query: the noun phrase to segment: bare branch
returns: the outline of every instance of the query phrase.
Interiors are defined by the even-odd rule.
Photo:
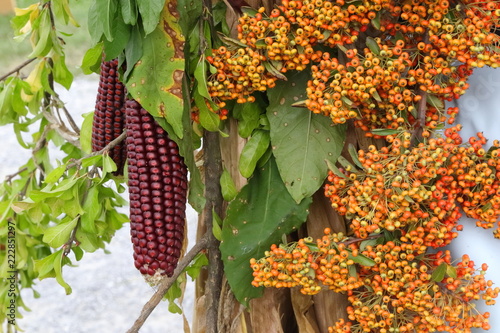
[[[165,277],[160,283],[157,290],[150,299],[144,306],[139,316],[132,327],[126,333],[137,333],[152,312],[160,302],[165,294],[198,253],[207,247],[210,233],[211,235],[211,230],[205,234],[193,247],[179,262],[171,277]]]
[[[28,65],[32,62],[38,58],[31,58],[22,63],[12,70],[4,75],[0,77],[0,81],[2,81],[9,77],[11,75],[15,73],[17,73],[22,69]]]
[[[29,169],[27,167],[23,167],[16,172],[12,174],[6,176],[5,181],[5,182],[10,183],[14,177],[15,178],[18,175],[27,170]]]
[[[71,131],[67,128],[65,124],[61,122],[51,113],[45,110],[43,113],[44,117],[51,123],[50,128],[53,129],[67,141],[76,147],[80,148],[80,143],[78,139],[78,134]]]
[[[207,305],[206,318],[206,333],[218,333],[218,315],[223,273],[223,265],[221,259],[221,254],[219,248],[219,242],[212,233],[213,214],[217,214],[222,218],[222,206],[223,200],[220,185],[220,177],[222,173],[222,162],[219,139],[219,133],[215,132],[205,131],[203,138],[204,146],[203,148],[205,157],[204,168],[205,172],[205,190],[206,204],[204,210],[204,224],[209,232],[208,255],[209,262],[208,271],[208,275],[205,288],[205,293]]]

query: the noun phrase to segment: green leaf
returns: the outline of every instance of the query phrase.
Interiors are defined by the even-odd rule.
[[[212,210],[212,214],[213,218],[212,223],[212,231],[215,238],[219,241],[221,240],[222,231],[221,228],[222,224],[222,220],[214,210],[213,208]]]
[[[131,25],[135,25],[137,23],[138,11],[136,0],[119,0],[120,2],[121,11],[123,19],[124,22]]]
[[[38,57],[42,57],[48,54],[48,53],[52,47],[52,40],[51,35],[52,31],[52,27],[49,10],[45,9],[40,12],[38,31],[37,37],[32,53],[27,58]]]
[[[101,166],[102,164],[102,155],[100,154],[98,155],[92,156],[84,158],[82,161],[82,167],[97,166]]]
[[[104,23],[101,19],[100,15],[101,15],[98,4],[101,3],[101,0],[94,0],[89,8],[88,17],[88,21],[89,33],[93,44],[97,44],[101,39],[104,33]]]
[[[366,40],[366,44],[367,46],[373,54],[378,55],[380,54],[380,48],[377,42],[371,37],[367,37]]]
[[[84,153],[89,154],[92,152],[92,128],[93,122],[94,112],[90,112],[83,115],[84,121],[83,121],[80,133],[80,142],[81,148]]]
[[[137,4],[139,11],[141,15],[143,25],[146,36],[147,35],[154,31],[157,26],[160,19],[160,14],[165,4],[166,7],[168,3],[174,3],[173,0],[137,0]]]
[[[103,172],[104,174],[113,172],[117,170],[117,167],[115,163],[108,153],[104,153],[102,159],[103,157]]]
[[[48,244],[53,248],[57,248],[61,246],[69,240],[70,235],[72,231],[76,226],[78,221],[78,217],[71,220],[64,222],[58,224],[45,230],[43,238],[43,241]]]
[[[62,274],[62,267],[68,260],[68,258],[62,257],[63,253],[62,249],[55,253],[56,254],[57,254],[54,259],[54,269],[56,281],[64,288],[67,295],[71,294],[72,290],[70,286],[64,281]]]
[[[71,249],[73,252],[77,261],[80,261],[82,258],[84,254],[83,250],[80,247],[76,246],[72,246]]]
[[[55,168],[49,173],[47,175],[45,178],[44,182],[47,184],[50,183],[54,183],[58,181],[64,173],[66,170],[67,165],[65,164],[63,164]]]
[[[184,73],[184,55],[182,50],[184,40],[178,26],[169,15],[166,9],[162,15],[162,24],[143,40],[143,53],[141,58],[136,64],[126,83],[129,93],[149,112],[156,117],[164,117],[171,126],[179,138],[183,138],[183,126],[182,122],[183,110],[182,81]],[[140,4],[149,1],[141,0]],[[165,31],[164,28],[170,32]]]
[[[431,94],[427,94],[426,96],[428,104],[438,109],[443,109],[444,107],[444,103],[442,99],[436,96]]]
[[[194,74],[195,78],[197,82],[197,90],[199,94],[209,100],[211,100],[211,97],[208,91],[207,82],[206,71],[207,73],[207,62],[204,55],[201,55],[201,56],[195,69]]]
[[[348,151],[350,155],[351,158],[356,165],[357,166],[361,169],[365,169],[359,160],[358,153],[352,143],[351,142],[348,146]]]
[[[190,31],[198,27],[197,23],[202,13],[203,7],[203,1],[181,0],[177,0],[177,7],[179,14],[180,18],[179,19],[179,23],[185,36],[189,36]]]
[[[375,265],[375,261],[372,259],[361,254],[356,255],[358,256],[353,256],[350,252],[348,258],[354,260],[352,261],[359,264],[363,266],[367,266],[370,267]]]
[[[233,113],[238,114],[238,131],[239,135],[243,138],[248,138],[252,133],[255,129],[259,127],[259,121],[261,113],[265,111],[258,103],[254,102],[255,103],[250,103],[236,104],[233,110]]]
[[[113,32],[113,41],[104,40],[104,52],[106,56],[106,60],[108,61],[116,58],[120,55],[127,45],[130,38],[131,32],[132,27],[124,22],[121,15],[121,11],[118,10],[113,18],[112,22]]]
[[[100,66],[102,58],[103,43],[97,43],[95,46],[87,50],[82,60],[82,63],[80,67],[83,73],[87,75],[93,73],[99,73]]]
[[[59,56],[55,54],[52,56],[53,60],[53,75],[55,82],[59,83],[64,87],[69,90],[73,81],[73,74],[69,70],[66,65],[65,60],[65,56]]]
[[[194,95],[194,99],[198,107],[200,112],[199,116],[200,120],[200,124],[206,129],[213,132],[219,131],[220,119],[218,115],[208,109],[207,105],[205,103],[205,99],[196,90],[193,95]]]
[[[262,295],[262,288],[255,288],[251,285],[252,273],[249,262],[251,258],[260,258],[273,243],[279,242],[283,234],[287,234],[298,228],[307,218],[311,198],[306,198],[298,205],[290,195],[281,180],[274,158],[271,157],[266,165],[255,172],[253,176],[228,207],[222,230],[222,240],[220,248],[225,271],[228,281],[238,301],[247,306],[250,299]]]
[[[399,131],[401,130],[393,129],[375,129],[371,130],[371,133],[377,135],[382,136],[393,135],[401,132]]]
[[[194,280],[198,277],[201,272],[201,269],[209,264],[207,256],[203,253],[198,253],[187,268],[186,269],[186,273]]]
[[[78,228],[76,232],[76,240],[80,243],[79,246],[86,252],[91,252],[89,253],[96,251],[101,245],[101,243],[95,234],[86,232],[84,231],[80,228]]]
[[[252,175],[259,160],[264,154],[268,148],[270,143],[270,136],[268,131],[262,130],[256,130],[246,144],[242,151],[240,155],[239,164],[239,170],[242,176],[248,178]]]
[[[238,191],[234,182],[229,172],[224,167],[224,171],[223,171],[220,179],[220,183],[222,194],[223,197],[225,201],[229,202],[233,200],[236,196],[238,193]]]
[[[380,30],[381,25],[380,20],[380,12],[377,11],[376,13],[376,17],[375,18],[371,20],[371,22],[373,26],[376,30]]]
[[[437,268],[435,268],[431,276],[431,280],[437,282],[441,282],[444,278],[447,270],[447,266],[449,266],[445,263],[441,263]]]
[[[457,278],[457,272],[455,267],[451,265],[447,264],[446,271],[446,275],[447,275],[452,278]]]
[[[39,260],[35,260],[35,269],[38,273],[38,278],[41,280],[45,278],[53,277],[55,276],[54,269],[54,259],[55,261],[57,254],[58,256],[57,252],[56,252],[49,255],[44,258]]]
[[[86,196],[85,200],[83,204],[83,210],[85,213],[81,215],[81,226],[84,231],[91,233],[97,233],[95,222],[97,218],[101,213],[102,208],[101,203],[99,200],[99,192],[97,186],[92,186],[86,190]]]
[[[271,129],[270,134],[273,151],[282,178],[290,194],[298,202],[316,192],[322,185],[328,171],[325,159],[334,165],[344,145],[346,125],[334,125],[329,118],[318,114],[314,114],[307,109],[293,107],[294,98],[304,99],[305,86],[308,79],[308,73],[300,72],[290,76],[287,82],[278,81],[274,89],[269,90],[268,94],[270,102],[267,113]]]
[[[127,82],[130,74],[134,68],[135,64],[139,61],[142,56],[143,52],[143,42],[144,38],[143,31],[139,25],[132,26],[132,27],[128,43],[125,49],[125,60],[128,65],[124,74],[124,78],[123,78],[122,82]]]
[[[103,33],[107,40],[111,42],[114,38],[114,33],[116,33],[113,28],[113,21],[116,14],[117,9],[118,5],[117,0],[97,0],[96,3],[98,13],[98,17],[101,22],[103,29]],[[91,30],[94,27],[90,27]]]

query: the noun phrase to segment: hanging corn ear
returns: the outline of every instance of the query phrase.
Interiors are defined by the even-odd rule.
[[[92,130],[92,151],[96,152],[104,148],[112,141],[122,134],[125,126],[124,104],[125,92],[125,86],[118,80],[118,59],[101,62],[99,85],[94,114]],[[109,155],[117,165],[117,170],[115,174],[122,174],[127,152],[124,148],[125,143],[120,143],[109,151]]]
[[[154,284],[161,275],[172,276],[181,252],[184,235],[186,201],[187,187],[187,169],[181,156],[176,143],[170,139],[164,129],[156,123],[153,117],[134,100],[126,100],[126,116],[128,171],[129,182],[131,234],[134,250],[134,259],[135,265],[145,277],[147,281]]]

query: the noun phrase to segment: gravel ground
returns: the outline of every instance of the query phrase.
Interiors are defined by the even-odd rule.
[[[86,254],[76,267],[64,267],[63,272],[65,280],[73,289],[72,294],[67,295],[54,279],[48,279],[37,282],[35,289],[42,295],[39,299],[34,298],[31,290],[25,290],[22,295],[24,302],[32,311],[21,311],[24,318],[17,321],[19,326],[27,333],[49,333],[124,332],[133,325],[143,306],[155,291],[143,280],[140,273],[134,268],[128,223],[115,236],[107,248],[109,255],[102,250]],[[75,78],[72,91],[68,92],[61,88],[58,92],[77,122],[81,122],[80,114],[91,111],[95,102],[98,80],[97,76]],[[20,148],[11,129],[4,127],[0,132],[0,139],[6,149],[0,150],[0,179],[15,172],[19,166],[29,158],[29,152]],[[183,316],[168,312],[168,302],[161,302],[148,319],[140,332],[160,333],[165,332],[172,333],[183,332]],[[185,315],[191,322],[194,290],[194,283],[187,283],[184,305]],[[194,210],[189,208],[187,213],[188,219],[188,238],[192,240],[195,236],[196,214]]]

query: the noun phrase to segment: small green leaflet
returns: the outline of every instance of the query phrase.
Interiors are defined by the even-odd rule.
[[[104,25],[103,27],[104,22],[101,20],[100,15],[98,4],[101,0],[94,0],[89,8],[88,17],[88,27],[92,28],[88,30],[93,44],[96,44],[101,41],[101,38],[104,32]]]
[[[437,268],[435,268],[431,276],[431,280],[437,282],[441,282],[444,278],[447,270],[447,266],[449,266],[445,263],[441,263]]]
[[[236,196],[238,192],[236,188],[235,184],[229,172],[224,167],[224,170],[221,176],[220,181],[222,195],[225,201],[229,202],[233,200]]]
[[[147,35],[154,31],[157,26],[160,19],[160,14],[164,6],[175,3],[173,0],[167,0],[165,4],[165,0],[136,0],[137,2],[138,9],[141,15],[143,25],[146,36]]]
[[[83,121],[80,133],[80,142],[81,148],[84,153],[89,154],[92,152],[92,126],[93,122],[94,112],[90,112],[83,115],[84,120]]]
[[[119,0],[122,14],[123,20],[126,24],[135,25],[137,21],[138,15],[138,8],[136,2],[136,0]]]
[[[270,139],[269,132],[264,130],[256,130],[246,144],[242,151],[240,155],[239,164],[239,170],[242,176],[248,178],[252,175],[259,160],[264,154],[267,150],[270,143]]]
[[[212,223],[212,231],[215,238],[219,241],[221,241],[222,232],[221,227],[223,222],[222,221],[222,220],[214,210],[213,208],[212,210],[212,214],[213,218]]]
[[[239,135],[243,138],[248,138],[252,133],[255,129],[259,127],[259,121],[261,113],[266,111],[256,102],[252,103],[236,104],[233,109],[233,113],[238,119],[238,131]]]
[[[84,212],[81,217],[81,226],[84,231],[91,233],[96,233],[97,231],[95,223],[96,220],[101,213],[102,206],[99,200],[99,192],[97,186],[92,186],[87,191],[85,200],[83,204],[83,210]]]
[[[55,168],[49,173],[47,175],[45,178],[44,182],[47,184],[50,183],[54,183],[58,181],[64,173],[66,171],[67,165],[65,164],[63,164]]]
[[[118,5],[117,0],[96,0],[96,9],[98,13],[98,16],[102,23],[103,31],[104,35],[109,42],[113,41],[115,32],[113,28],[113,21],[116,14],[117,9]]]
[[[207,62],[204,55],[202,55],[199,60],[194,72],[194,75],[197,82],[197,89],[199,94],[211,101],[211,97],[208,91],[207,82],[206,71],[207,73]]]
[[[46,229],[43,238],[43,242],[48,243],[52,248],[57,248],[61,246],[68,241],[69,238],[72,231],[76,226],[78,221],[78,217],[61,223],[57,225]]]
[[[87,50],[82,60],[82,63],[80,67],[83,73],[87,75],[93,73],[99,73],[100,66],[102,58],[103,43],[97,43],[95,46]]]
[[[366,44],[367,46],[373,54],[378,55],[380,54],[380,48],[377,42],[371,37],[367,37],[366,40]]]
[[[57,254],[54,259],[54,268],[56,281],[64,288],[67,295],[71,294],[72,290],[70,286],[64,281],[62,274],[62,266],[65,264],[69,263],[69,259],[66,257],[62,258],[63,252],[62,248],[61,250],[57,251],[56,254]]]
[[[348,146],[348,151],[350,155],[351,158],[356,165],[357,166],[361,169],[363,169],[363,166],[359,160],[358,153],[352,143],[351,142]]]

